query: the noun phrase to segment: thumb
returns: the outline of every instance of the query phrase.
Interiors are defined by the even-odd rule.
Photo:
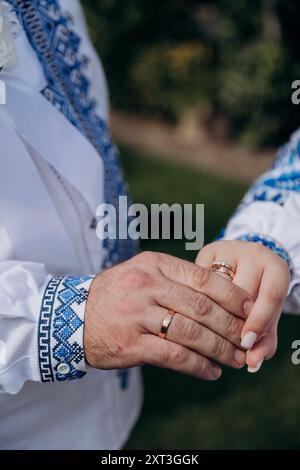
[[[281,269],[273,265],[272,270],[268,269],[265,270],[262,277],[257,299],[244,325],[241,336],[242,339],[241,346],[246,349],[251,349],[258,340],[263,337],[266,332],[269,331],[273,322],[279,319],[282,309],[283,303],[287,293],[288,287],[288,277],[285,278]]]
[[[248,366],[248,372],[254,373],[258,371],[261,367],[264,360],[267,360],[273,357],[276,351],[278,342],[277,335],[277,331],[278,321],[274,321],[270,329],[265,336],[264,336],[254,345],[252,349],[248,350],[246,356],[246,363]]]

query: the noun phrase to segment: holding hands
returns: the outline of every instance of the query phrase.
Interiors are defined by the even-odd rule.
[[[86,309],[84,339],[86,359],[91,366],[102,369],[126,368],[146,363],[167,368],[208,380],[215,380],[220,377],[222,364],[238,369],[247,364],[250,372],[258,370],[263,360],[273,356],[277,346],[277,328],[290,280],[289,268],[286,262],[270,250],[256,243],[240,241],[219,241],[206,246],[198,254],[196,264],[161,253],[145,252],[96,276],[91,286]],[[211,270],[211,265],[216,261],[224,261],[230,265],[234,273],[231,277]]]
[[[130,367],[146,363],[169,368],[207,380],[215,380],[221,376],[221,370],[217,363],[239,368],[244,367],[246,355],[240,346],[240,339],[245,320],[253,304],[251,295],[228,280],[204,267],[161,253],[144,252],[127,261],[97,275],[91,286],[86,308],[84,341],[86,358],[91,366],[102,369],[109,369]],[[163,323],[169,318],[166,339],[159,337]],[[170,316],[169,310],[177,312]]]
[[[245,241],[219,241],[208,245],[199,252],[196,262],[199,266],[208,267],[216,260],[225,260],[232,268],[235,273],[233,283],[249,293],[255,301],[241,332],[241,346],[247,349],[246,363],[250,372],[256,372],[260,367],[263,361],[272,357],[277,349],[277,329],[284,301],[287,295],[290,279],[290,272],[287,262],[268,248],[256,243]]]

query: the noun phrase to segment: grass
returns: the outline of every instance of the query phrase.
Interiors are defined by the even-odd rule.
[[[300,368],[291,364],[291,342],[299,337],[300,318],[285,315],[281,320],[279,338],[279,349],[275,358],[265,363],[259,373],[252,375],[245,370],[237,371],[224,368],[222,378],[215,383],[201,381],[169,371],[156,369],[149,366],[144,367],[145,399],[142,415],[127,445],[127,449],[300,449],[299,425],[300,409]],[[246,189],[244,185],[206,173],[186,168],[182,165],[168,163],[128,148],[121,148],[126,176],[129,182],[134,201],[147,204],[164,202],[205,203],[205,237],[206,243],[212,240],[225,224]],[[184,241],[143,241],[142,248],[166,252],[185,258],[193,259],[196,253],[184,251]]]

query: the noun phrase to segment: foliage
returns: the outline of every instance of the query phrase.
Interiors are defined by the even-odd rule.
[[[199,108],[205,106],[208,97],[210,93],[209,71],[209,63],[211,59],[210,50],[205,48],[199,40],[192,42],[184,42],[174,45],[157,45],[150,47],[139,57],[133,66],[131,75],[133,84],[140,100],[148,111],[150,110],[154,112],[158,110],[166,116],[179,120],[181,115],[188,109],[195,107]]]
[[[291,82],[300,78],[298,27],[300,4],[295,0],[139,0],[83,0],[94,40],[104,63],[110,87],[113,106],[134,112],[141,112],[160,116],[177,123],[189,109],[197,113],[198,117],[207,123],[219,116],[226,119],[235,136],[239,136],[252,145],[277,144],[287,137],[299,124],[299,108],[291,103]]]

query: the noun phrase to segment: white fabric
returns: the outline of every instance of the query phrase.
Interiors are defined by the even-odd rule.
[[[103,248],[90,227],[96,206],[103,200],[103,165],[101,159],[92,146],[39,92],[45,85],[42,69],[27,40],[23,30],[15,38],[17,63],[4,73],[0,71],[0,77],[7,85],[7,105],[0,107],[0,154],[1,158],[0,181],[0,344],[5,346],[5,362],[2,347],[0,358],[0,449],[116,449],[123,445],[139,413],[141,402],[141,387],[139,369],[130,370],[128,389],[122,389],[117,371],[99,371],[90,369],[82,379],[68,382],[41,383],[38,355],[37,332],[41,303],[47,283],[52,276],[63,275],[89,274],[97,272],[103,256]],[[61,0],[62,7],[68,10],[75,19],[74,27],[82,38],[82,50],[91,60],[87,71],[98,106],[97,112],[107,119],[107,92],[102,69],[89,40],[78,0]]]
[[[289,289],[289,294],[285,304],[285,312],[300,314],[300,191],[299,187],[300,179],[300,163],[299,159],[300,139],[300,129],[293,134],[289,143],[281,149],[275,166],[265,173],[250,189],[236,213],[229,222],[225,230],[224,239],[237,239],[246,235],[259,234],[262,239],[269,238],[283,248],[289,256],[293,273]],[[263,200],[256,200],[263,194]]]

